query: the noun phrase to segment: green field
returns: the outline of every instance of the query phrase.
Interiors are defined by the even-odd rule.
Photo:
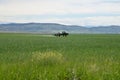
[[[120,35],[118,34],[82,34],[70,35],[67,37],[55,37],[51,35],[30,34],[0,33],[0,80],[120,80]]]

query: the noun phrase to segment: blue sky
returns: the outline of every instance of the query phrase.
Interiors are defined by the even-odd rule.
[[[15,22],[20,23],[25,22],[32,22],[49,23],[58,23],[72,25],[78,25],[91,26],[108,25],[120,25],[120,0],[0,0],[0,22]]]

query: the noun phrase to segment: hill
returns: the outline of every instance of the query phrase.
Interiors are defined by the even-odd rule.
[[[115,25],[107,26],[100,26],[96,27],[94,26],[89,28],[85,26],[69,25],[65,25],[54,23],[10,23],[8,24],[0,24],[0,32],[18,32],[33,33],[53,33],[62,31],[66,31],[72,33],[108,33],[112,34],[110,33],[115,34],[120,33],[120,26]]]

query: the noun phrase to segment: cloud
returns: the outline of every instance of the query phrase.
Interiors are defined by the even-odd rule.
[[[56,22],[70,25],[76,25],[89,26],[94,26],[107,25],[120,25],[120,16],[114,17],[115,16],[108,17],[102,16],[98,16],[100,17],[88,17],[78,18],[74,18],[70,19],[72,18],[58,19],[54,19],[51,21],[50,19],[49,18],[48,23],[49,21],[53,22]]]
[[[18,22],[19,23],[24,22],[22,23],[27,22],[34,22],[49,23],[58,23],[70,25],[75,25],[90,26],[95,26],[106,25],[104,26],[109,25],[120,25],[120,16],[99,16],[85,17],[80,17],[82,18],[76,17],[71,17],[73,18],[65,17],[60,18],[54,17],[50,17],[52,16],[44,17],[38,16],[34,17],[36,16],[31,17],[27,16],[29,17],[22,16],[24,17],[21,16],[17,17],[19,16],[15,17],[10,16],[12,17],[4,17],[2,22],[6,21],[7,19],[7,22]],[[18,18],[20,19],[17,19]]]
[[[68,0],[65,1],[61,0],[62,1],[58,0],[31,0],[11,0],[11,3],[10,1],[8,5],[8,3],[0,6],[0,15],[28,15],[26,14],[30,15],[51,14],[78,14],[78,13],[81,14],[92,14],[97,13],[95,14],[100,13],[120,13],[120,3],[102,3],[102,1],[96,0],[90,0],[92,1],[86,0],[73,0],[75,1],[71,0],[68,1]]]
[[[60,13],[58,14],[63,14],[64,12],[63,7],[64,9],[64,4],[60,4],[57,2],[43,1],[35,0],[37,1],[33,1],[27,2],[28,1],[22,2],[17,1],[7,4],[1,5],[0,7],[0,11],[1,13],[0,14],[3,15],[28,15],[26,14],[30,15],[33,14],[31,15],[44,14],[54,14],[52,13],[56,14]]]
[[[4,21],[11,22],[11,20],[15,22],[58,22],[67,24],[71,24],[88,25],[98,25],[115,24],[119,24],[120,18],[120,1],[118,0],[0,0],[0,21]]]

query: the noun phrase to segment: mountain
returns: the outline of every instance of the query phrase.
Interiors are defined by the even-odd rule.
[[[8,24],[0,24],[0,32],[18,32],[33,33],[54,33],[64,31],[66,31],[70,33],[106,33],[115,34],[120,33],[120,26],[115,25],[107,26],[102,26],[94,27],[94,26],[89,28],[84,26],[70,25],[65,25],[54,23],[10,23]]]

